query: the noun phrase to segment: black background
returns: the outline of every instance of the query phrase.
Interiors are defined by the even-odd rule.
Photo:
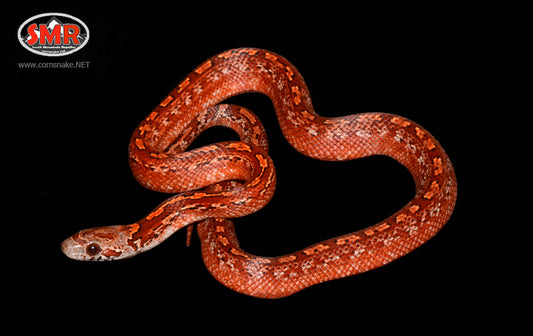
[[[4,168],[22,175],[22,193],[11,200],[18,219],[10,227],[21,240],[9,241],[10,288],[18,294],[11,308],[17,313],[38,316],[47,311],[55,313],[42,326],[69,319],[89,319],[88,331],[105,325],[119,328],[166,326],[168,322],[186,329],[191,322],[203,330],[264,332],[295,328],[343,326],[355,331],[362,327],[409,329],[426,324],[450,329],[476,319],[471,313],[483,303],[476,274],[481,256],[471,245],[476,224],[471,215],[470,163],[477,159],[473,139],[468,137],[464,114],[473,114],[471,97],[477,64],[476,43],[471,43],[478,30],[457,10],[449,12],[433,9],[398,8],[378,9],[317,6],[303,11],[285,6],[256,5],[243,9],[207,5],[191,6],[171,5],[152,9],[85,10],[57,7],[18,9],[10,17],[11,58],[2,65],[9,84],[10,109],[5,114],[5,123],[19,134],[6,143],[9,159]],[[168,196],[141,188],[130,173],[127,156],[128,139],[135,128],[180,80],[204,60],[227,49],[246,46],[265,48],[284,56],[299,69],[308,84],[317,113],[328,117],[371,111],[382,111],[402,115],[424,126],[440,141],[454,163],[459,184],[459,197],[454,214],[445,228],[421,248],[386,266],[367,273],[318,285],[282,300],[261,300],[235,293],[218,283],[204,268],[196,235],[190,248],[186,248],[184,229],[151,251],[128,260],[106,263],[85,263],[68,260],[60,251],[60,242],[80,229],[104,225],[127,224],[138,221]],[[250,94],[231,100],[256,112],[266,127],[270,142],[270,153],[277,167],[278,185],[273,201],[254,215],[235,220],[241,244],[246,251],[265,256],[286,254],[331,237],[364,228],[386,218],[411,199],[415,188],[408,172],[394,160],[378,157],[340,163],[319,162],[302,156],[289,146],[280,132],[272,105],[265,96]],[[69,56],[50,58],[32,54],[16,42],[16,30],[23,21],[36,14],[58,11],[83,19],[90,29],[90,41],[82,50]],[[18,62],[62,62],[89,61],[89,69],[20,69]],[[196,141],[196,146],[236,138],[230,130],[210,130]],[[250,321],[256,330],[243,328]]]

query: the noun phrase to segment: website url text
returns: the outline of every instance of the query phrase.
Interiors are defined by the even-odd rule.
[[[19,62],[18,65],[19,69],[89,69],[91,61],[83,61],[71,62],[65,61],[63,62]]]

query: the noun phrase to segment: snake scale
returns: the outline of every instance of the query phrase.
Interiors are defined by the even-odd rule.
[[[128,258],[155,247],[179,229],[187,227],[190,235],[193,223],[197,223],[204,263],[211,274],[224,285],[238,292],[261,298],[278,298],[290,295],[315,284],[361,273],[384,265],[408,253],[425,243],[443,227],[453,212],[457,195],[457,185],[453,166],[443,148],[431,134],[415,122],[393,114],[372,112],[329,118],[321,117],[314,112],[307,86],[297,69],[281,56],[269,51],[251,48],[240,48],[223,52],[205,61],[192,72],[172,91],[161,102],[135,130],[129,144],[129,160],[132,171],[138,182],[152,190],[168,193],[176,193],[136,223],[85,229],[62,242],[62,251],[70,258],[80,260],[112,260]],[[239,106],[224,104],[224,99],[247,92],[259,92],[271,98],[283,134],[290,144],[300,153],[316,159],[334,161],[350,160],[375,155],[384,155],[395,159],[408,169],[414,180],[416,190],[414,198],[392,216],[368,228],[320,242],[296,252],[277,257],[262,257],[249,254],[240,248],[231,219],[251,214],[264,206],[273,197],[276,181],[274,166],[268,154],[268,143],[263,126],[251,111]],[[204,130],[216,125],[232,128],[239,135],[240,141],[221,142],[186,151],[191,142]]]

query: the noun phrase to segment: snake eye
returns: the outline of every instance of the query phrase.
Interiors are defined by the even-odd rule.
[[[91,243],[93,244],[88,245],[86,249],[87,254],[88,254],[91,256],[93,256],[99,253],[101,249],[99,245],[100,244],[95,243]]]

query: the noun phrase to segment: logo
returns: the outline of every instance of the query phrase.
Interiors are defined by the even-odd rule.
[[[65,56],[77,52],[86,45],[89,39],[89,30],[83,21],[71,15],[60,13],[45,13],[31,17],[19,26],[18,33],[18,39],[22,46],[31,52],[39,55],[52,57]]]

